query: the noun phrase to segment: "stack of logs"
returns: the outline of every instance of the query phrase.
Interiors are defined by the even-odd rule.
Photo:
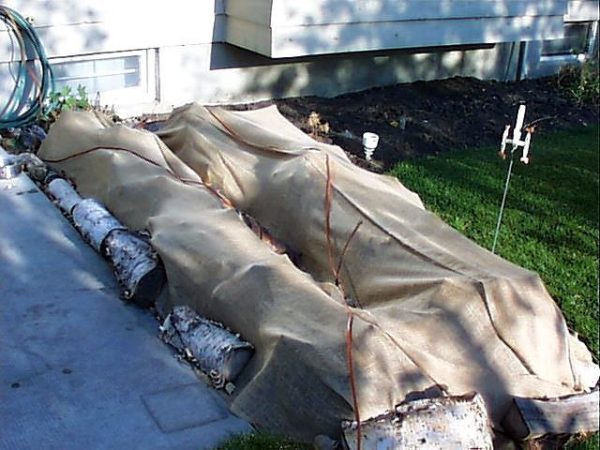
[[[110,261],[122,289],[121,293],[123,298],[145,308],[153,306],[166,281],[165,271],[159,256],[145,236],[131,231],[108,211],[98,200],[91,198],[82,198],[71,183],[57,173],[48,169],[42,161],[32,154],[24,154],[19,159],[27,169],[31,177],[38,181],[60,209],[70,220],[87,243]],[[164,340],[185,355],[203,371],[217,388],[222,388],[235,379],[245,366],[253,354],[253,346],[220,324],[201,317],[186,306],[176,306],[172,313],[168,315],[161,327]]]

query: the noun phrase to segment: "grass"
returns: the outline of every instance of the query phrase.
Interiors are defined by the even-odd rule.
[[[558,302],[571,328],[577,332],[598,357],[598,201],[599,179],[598,127],[534,137],[533,156],[530,165],[515,164],[497,251],[499,255],[517,264],[540,273],[554,299]],[[417,159],[400,163],[391,172],[409,188],[419,193],[427,208],[435,212],[454,228],[486,248],[491,247],[508,162],[500,159],[493,148],[482,148]],[[260,432],[250,435],[237,437],[227,442],[220,450],[306,450],[312,447]],[[569,446],[570,449],[587,450],[598,449],[598,434],[588,440]]]
[[[296,442],[289,439],[265,432],[256,432],[250,434],[234,436],[217,449],[220,450],[311,450],[313,446]]]
[[[533,137],[532,162],[528,165],[515,162],[502,226],[496,250],[499,255],[512,262],[539,273],[562,310],[570,327],[576,331],[598,357],[598,198],[599,180],[598,127]],[[499,158],[495,149],[482,148],[439,155],[400,163],[392,171],[407,187],[419,193],[426,206],[456,229],[482,246],[491,249],[493,238],[508,162]]]
[[[600,437],[597,433],[591,437],[585,438],[580,438],[576,440],[572,443],[567,444],[566,449],[569,450],[598,450],[600,447]]]

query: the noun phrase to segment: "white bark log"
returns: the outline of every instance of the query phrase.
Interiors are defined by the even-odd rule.
[[[87,198],[78,203],[74,208],[72,212],[73,221],[76,227],[90,245],[99,252],[103,252],[103,244],[105,239],[112,230],[126,230],[126,227],[117,220],[101,203],[96,200],[91,198]]]
[[[394,450],[423,449],[493,449],[491,427],[483,399],[477,393],[456,397],[446,397],[418,400],[398,405],[394,412],[361,422],[361,450]],[[350,450],[357,450],[356,422],[344,422],[342,426],[345,443]]]
[[[69,182],[61,178],[54,178],[47,184],[46,189],[56,201],[60,209],[67,214],[72,214],[74,207],[83,200]]]
[[[126,299],[130,299],[141,306],[147,307],[152,305],[158,296],[165,281],[165,273],[157,255],[150,244],[136,235],[126,230],[114,229],[106,236],[104,243],[105,253],[112,263],[116,277],[124,288],[123,295]]]
[[[166,341],[180,350],[184,351],[188,350],[197,361],[200,368],[203,372],[207,373],[216,387],[220,388],[237,377],[253,354],[253,346],[219,324],[201,317],[190,308],[186,306],[177,306],[166,319],[162,327],[163,331],[163,337]]]
[[[113,267],[116,276],[123,289],[122,296],[144,307],[150,306],[158,296],[165,281],[165,273],[157,255],[150,244],[135,234],[130,232],[100,203],[94,199],[82,199],[67,180],[57,177],[50,180],[47,185],[47,190],[56,200],[61,210],[72,216],[74,225],[83,237],[94,249],[108,257]]]

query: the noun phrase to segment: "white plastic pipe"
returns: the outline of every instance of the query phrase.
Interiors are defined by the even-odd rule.
[[[377,134],[370,132],[363,133],[362,142],[366,161],[370,161],[374,152],[378,145],[379,140],[379,136]]]

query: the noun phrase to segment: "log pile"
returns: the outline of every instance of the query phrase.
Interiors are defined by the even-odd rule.
[[[30,155],[25,161],[31,176],[42,185],[46,192],[61,210],[71,221],[83,238],[97,251],[108,259],[122,288],[122,297],[144,307],[152,306],[159,294],[166,279],[164,269],[158,255],[147,240],[139,234],[131,232],[98,201],[92,198],[82,198],[69,181],[50,170],[34,155]],[[201,317],[188,307],[178,306],[168,315],[161,329],[164,340],[181,351],[189,355],[202,371],[206,373],[215,387],[222,388],[235,379],[253,355],[254,347],[220,324]]]

